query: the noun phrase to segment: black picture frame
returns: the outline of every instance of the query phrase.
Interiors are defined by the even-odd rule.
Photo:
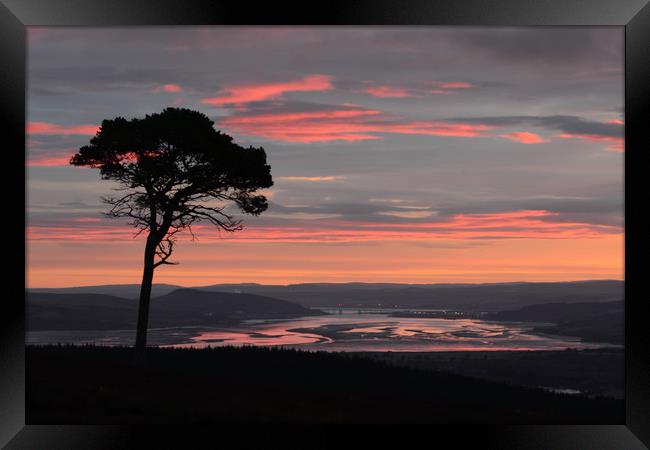
[[[257,442],[267,446],[275,440],[285,447],[331,447],[341,445],[343,433],[356,432],[344,442],[355,440],[368,447],[377,443],[399,442],[402,447],[423,437],[433,446],[445,439],[456,447],[550,449],[633,449],[650,447],[650,335],[646,328],[643,268],[634,262],[646,255],[642,230],[643,197],[635,193],[634,183],[643,178],[641,158],[648,145],[643,121],[650,106],[650,6],[646,0],[413,0],[400,2],[388,0],[332,0],[321,3],[288,4],[235,2],[230,0],[0,0],[0,102],[5,141],[3,148],[13,157],[5,157],[5,174],[12,184],[5,188],[14,204],[6,206],[13,212],[25,207],[25,160],[12,155],[25,146],[26,26],[94,26],[267,24],[286,25],[460,25],[517,26],[608,25],[625,27],[625,219],[626,375],[626,420],[624,424],[603,426],[548,426],[434,427],[401,429],[333,428],[288,426],[249,430],[233,427],[198,427],[50,426],[25,424],[25,355],[24,312],[25,272],[19,261],[25,262],[25,247],[18,244],[18,236],[25,233],[24,215],[9,212],[16,251],[11,253],[4,273],[6,292],[0,317],[0,444],[12,449],[135,448],[194,448],[194,441],[206,439],[209,446],[222,446],[225,437],[235,438],[244,446]],[[310,441],[301,441],[307,432]]]

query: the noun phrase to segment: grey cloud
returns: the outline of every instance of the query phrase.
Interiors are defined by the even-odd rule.
[[[199,91],[212,92],[219,88],[217,83],[211,82],[204,72],[190,68],[162,68],[124,67],[109,65],[73,65],[69,66],[54,66],[36,67],[30,70],[29,93],[39,95],[61,95],[84,91],[106,91],[132,89],[153,88],[161,84],[174,83],[192,87],[197,86],[205,86]]]
[[[612,191],[608,196],[600,197],[575,198],[570,197],[536,196],[525,198],[497,198],[493,199],[485,198],[478,201],[468,201],[440,209],[440,214],[445,216],[457,214],[469,214],[498,213],[521,210],[545,210],[559,215],[546,217],[542,220],[555,221],[565,221],[582,222],[600,225],[611,225],[618,226],[622,225],[623,201],[622,192]]]
[[[27,145],[28,151],[28,155],[33,156],[50,156],[57,152],[73,152],[77,150],[82,146],[87,144],[92,136],[85,136],[71,135],[67,136],[63,135],[33,135],[29,137]]]
[[[453,118],[448,120],[465,123],[479,123],[498,126],[510,126],[527,125],[556,130],[571,134],[581,134],[599,136],[615,137],[618,138],[623,136],[623,125],[611,123],[607,123],[590,120],[575,116],[563,115],[554,115],[550,116],[511,116],[489,117]]]
[[[62,202],[57,205],[54,206],[59,207],[67,208],[84,209],[90,209],[94,210],[102,206],[99,203],[93,204],[81,202]]]
[[[456,204],[439,207],[430,206],[429,209],[410,209],[408,203],[402,204],[396,204],[388,202],[344,203],[323,203],[312,206],[294,206],[288,207],[274,202],[270,202],[270,211],[281,213],[339,214],[343,219],[359,220],[371,222],[396,223],[403,222],[427,222],[443,220],[458,214],[504,213],[521,210],[545,210],[559,215],[543,218],[552,221],[579,221],[599,225],[609,225],[620,226],[622,222],[622,197],[618,191],[613,191],[610,196],[603,198],[581,198],[542,196],[537,196],[526,198],[512,198],[508,199],[500,198],[484,198],[479,201],[466,200],[457,202]],[[393,212],[402,213],[410,211],[430,211],[436,213],[430,217],[416,218],[407,218],[384,215],[380,212]],[[422,205],[423,201],[417,204]]]
[[[406,205],[405,206],[386,203],[374,203],[366,202],[350,203],[326,202],[311,206],[285,206],[274,202],[270,202],[269,207],[269,212],[288,214],[300,213],[315,214],[339,214],[341,219],[368,222],[397,223],[408,221],[420,221],[423,219],[415,218],[409,218],[392,216],[379,214],[385,212],[402,213],[414,211]],[[433,211],[430,209],[418,209],[417,211]]]
[[[551,116],[538,119],[539,123],[550,128],[554,128],[567,133],[578,134],[583,134],[614,137],[622,137],[623,133],[623,126],[618,124],[605,123],[586,120],[575,116]]]
[[[536,66],[561,63],[571,65],[584,62],[593,63],[612,62],[620,63],[621,53],[623,45],[623,34],[622,29],[616,30],[612,28],[588,29],[583,28],[549,27],[537,28],[497,29],[468,30],[464,33],[458,33],[455,37],[458,43],[472,49],[478,49],[495,58],[508,62],[518,62]],[[603,38],[606,33],[607,39]]]

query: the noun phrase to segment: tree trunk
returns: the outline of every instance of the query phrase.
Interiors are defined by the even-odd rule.
[[[150,235],[147,239],[144,258],[144,267],[140,293],[136,340],[136,354],[139,361],[143,362],[146,348],[147,333],[150,302],[154,269],[155,245],[153,237]]]

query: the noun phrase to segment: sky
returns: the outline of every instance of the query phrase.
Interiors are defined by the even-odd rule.
[[[116,184],[101,180],[97,170],[69,166],[69,158],[95,134],[102,119],[143,117],[174,105],[201,111],[240,144],[265,148],[275,186],[263,192],[271,205],[260,217],[243,216],[244,230],[228,234],[204,224],[195,227],[196,240],[181,236],[172,259],[181,264],[157,268],[154,282],[194,286],[222,283],[379,282],[418,283],[536,281],[624,279],[623,157],[623,55],[623,27],[505,28],[449,27],[212,27],[28,28],[27,207],[27,286],[34,288],[141,282],[144,241],[124,222],[104,217],[101,197],[111,195]]]

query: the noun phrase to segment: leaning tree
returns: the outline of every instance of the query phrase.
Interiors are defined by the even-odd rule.
[[[117,218],[128,218],[139,234],[145,233],[144,267],[140,293],[136,340],[136,353],[143,354],[146,344],[149,308],[154,270],[161,265],[176,264],[170,260],[177,233],[187,229],[192,234],[192,225],[204,221],[228,232],[242,230],[241,220],[234,218],[233,211],[238,209],[247,214],[258,215],[268,208],[266,197],[258,193],[259,189],[271,187],[273,183],[264,148],[243,147],[233,142],[231,137],[216,130],[212,121],[200,112],[182,108],[166,108],[163,112],[129,120],[120,117],[103,121],[97,134],[71,158],[70,164],[100,169],[101,179],[117,181],[119,196],[102,198],[109,206],[106,216]]]

